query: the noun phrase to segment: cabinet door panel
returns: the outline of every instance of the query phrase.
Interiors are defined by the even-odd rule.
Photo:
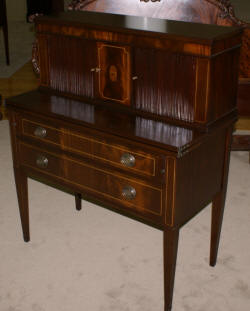
[[[134,87],[135,104],[136,108],[145,111],[160,115],[187,121],[194,121],[195,99],[196,77],[196,61],[195,57],[184,55],[172,54],[165,51],[136,48],[135,53],[134,65],[135,75],[139,78],[134,82],[133,89]]]
[[[130,105],[130,80],[131,82],[130,74],[130,51],[129,47],[108,45],[103,43],[98,43],[98,59],[99,67],[98,95],[99,97],[107,100],[111,100],[117,102],[121,104]]]
[[[71,93],[76,95],[90,97],[91,99],[94,95],[94,72],[90,70],[96,67],[96,43],[92,41],[62,36],[52,36],[48,43],[49,65],[49,83],[52,88],[64,92]]]

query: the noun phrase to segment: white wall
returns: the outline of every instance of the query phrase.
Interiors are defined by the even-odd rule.
[[[25,21],[26,19],[26,0],[8,0],[6,1],[8,20],[11,21],[11,20],[18,21]]]

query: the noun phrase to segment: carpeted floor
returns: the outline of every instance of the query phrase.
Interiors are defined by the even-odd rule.
[[[9,78],[19,69],[26,63],[31,59],[32,44],[34,40],[34,24],[29,24],[25,22],[19,21],[11,21],[8,23],[9,31],[9,38],[10,60],[10,64],[8,67],[6,64],[4,45],[3,38],[2,29],[0,32],[0,78]]]
[[[101,311],[163,311],[162,232],[83,201],[83,210],[78,212],[74,209],[74,197],[29,179],[29,190],[31,233],[31,243],[23,243],[13,176],[7,121],[0,121],[0,128],[0,263],[0,311],[78,311],[82,310]],[[250,166],[248,162],[248,154],[244,152],[232,152],[228,194],[218,264],[214,269],[208,266],[210,224],[210,206],[181,230],[177,268],[173,311],[248,311],[250,306],[250,244]]]

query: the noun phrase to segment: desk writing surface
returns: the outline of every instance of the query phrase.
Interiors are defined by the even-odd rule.
[[[137,16],[124,15],[85,11],[81,12],[77,11],[78,12],[64,12],[48,16],[36,18],[39,23],[46,22],[55,22],[59,24],[72,25],[87,26],[89,25],[104,29],[107,28],[114,28],[119,31],[137,31],[155,34],[157,33],[162,35],[171,36],[176,36],[197,39],[207,41],[212,41],[225,37],[242,32],[241,27],[226,27],[214,25],[200,24],[198,28],[196,23],[178,21],[154,18]]]
[[[98,105],[83,102],[39,91],[32,91],[27,93],[11,98],[11,105],[18,109],[29,112],[33,112],[42,116],[52,116],[59,119],[70,120],[81,125],[97,129],[106,132],[138,141],[151,145],[161,146],[167,150],[178,152],[182,151],[199,142],[205,135],[197,130],[174,125],[146,118],[123,111],[123,112]]]

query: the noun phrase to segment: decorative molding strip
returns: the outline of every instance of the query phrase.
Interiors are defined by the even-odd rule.
[[[237,18],[235,15],[234,9],[232,5],[229,0],[205,0],[208,2],[214,5],[220,9],[221,10],[220,17],[223,19],[229,18],[234,23],[237,25],[241,26],[246,25],[246,23]]]

